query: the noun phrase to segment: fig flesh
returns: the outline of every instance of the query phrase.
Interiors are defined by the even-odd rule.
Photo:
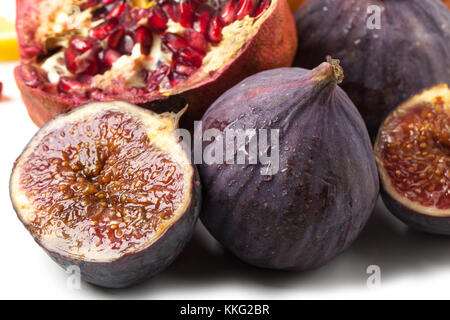
[[[442,84],[422,92],[401,105],[390,114],[381,126],[375,145],[376,158],[382,184],[382,196],[386,205],[391,212],[408,225],[419,230],[440,234],[450,235],[450,90],[447,85]]]
[[[157,114],[124,102],[102,102],[89,104],[57,117],[40,129],[15,163],[10,182],[11,200],[19,218],[39,245],[63,268],[74,265],[79,267],[83,279],[99,286],[115,288],[128,286],[160,272],[172,262],[190,238],[198,215],[201,198],[199,192],[200,185],[194,168],[175,135],[177,117],[172,114]]]
[[[342,80],[342,70],[336,60],[330,60],[311,71],[298,68],[282,68],[261,72],[246,79],[222,95],[207,111],[202,119],[202,133],[216,129],[221,134],[214,137],[214,141],[226,141],[228,134],[241,130],[271,131],[258,138],[258,143],[263,143],[278,131],[279,143],[258,149],[258,154],[269,149],[272,154],[279,155],[279,169],[271,174],[263,174],[264,170],[276,167],[275,162],[251,164],[248,158],[245,164],[204,164],[199,167],[204,193],[201,220],[212,235],[225,247],[242,260],[255,266],[267,268],[301,270],[317,267],[325,263],[347,248],[362,230],[374,207],[379,191],[378,176],[373,152],[367,130],[359,113],[349,98],[336,84]],[[230,159],[238,158],[238,150],[249,154],[250,146],[236,147]],[[203,144],[203,150],[206,155],[211,146]],[[201,134],[198,127],[195,134]]]
[[[341,60],[342,67],[346,70],[346,78],[341,86],[361,112],[373,141],[376,136],[378,128],[387,115],[400,104],[416,93],[440,83],[450,83],[450,11],[446,9],[441,0],[411,0],[407,1],[387,0],[383,1],[357,0],[336,1],[332,0],[308,1],[296,12],[295,16],[299,38],[299,45],[294,65],[305,68],[311,68],[318,64],[325,56],[330,55]]]
[[[40,126],[56,115],[92,101],[124,100],[158,111],[172,107],[175,100],[182,109],[189,102],[189,116],[198,119],[210,104],[224,91],[247,76],[262,70],[291,65],[297,45],[294,22],[286,0],[189,0],[175,1],[119,0],[107,2],[98,0],[18,0],[16,23],[22,64],[15,69],[15,77],[32,120]]]

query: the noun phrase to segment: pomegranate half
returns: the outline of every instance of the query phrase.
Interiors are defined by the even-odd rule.
[[[86,105],[57,117],[42,127],[32,139],[14,165],[10,183],[10,193],[13,206],[19,218],[38,244],[62,267],[79,266],[83,280],[102,286],[115,288],[128,286],[162,271],[176,258],[190,238],[197,220],[201,203],[200,182],[188,155],[179,142],[176,129],[179,115],[167,113],[158,115],[148,110],[123,102],[100,102]]]
[[[15,77],[32,120],[40,126],[56,115],[91,101],[123,100],[149,108],[156,111],[167,110],[167,105],[183,107],[188,103],[190,117],[199,118],[210,104],[223,92],[247,76],[263,70],[291,65],[297,45],[295,25],[286,0],[125,0],[17,0],[17,19],[16,23],[22,64],[15,69]]]

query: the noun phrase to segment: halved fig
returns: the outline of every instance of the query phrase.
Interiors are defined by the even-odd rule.
[[[182,107],[189,103],[189,115],[194,119],[200,118],[206,108],[223,92],[247,76],[263,70],[291,65],[297,44],[295,25],[286,0],[160,0],[156,1],[138,0],[18,0],[16,23],[22,63],[15,69],[15,77],[32,120],[40,126],[56,115],[91,101],[123,100],[159,111],[176,102]]]
[[[200,184],[193,166],[175,134],[178,116],[170,113],[158,115],[136,106],[123,102],[102,102],[89,104],[57,117],[48,123],[36,134],[15,163],[10,182],[10,193],[13,205],[19,218],[40,246],[59,264],[64,267],[75,265],[80,267],[82,277],[87,281],[97,285],[114,288],[127,286],[160,272],[172,262],[190,238],[199,213],[201,199],[199,194]]]
[[[390,211],[405,223],[419,230],[433,233],[450,235],[450,88],[445,84],[441,84],[416,95],[393,111],[384,122],[378,135],[375,146],[375,152],[383,190],[382,194],[384,202]]]

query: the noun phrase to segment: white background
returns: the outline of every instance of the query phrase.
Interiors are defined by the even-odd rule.
[[[14,161],[37,129],[29,119],[14,82],[13,69],[16,63],[0,63],[0,80],[4,85],[4,97],[0,104],[0,135],[1,139],[0,178],[0,298],[81,299],[95,298],[178,299],[342,299],[350,298],[359,299],[379,298],[383,299],[400,298],[450,298],[450,238],[417,233],[407,228],[389,214],[380,201],[372,218],[359,238],[348,250],[325,266],[317,270],[300,273],[282,272],[262,270],[246,265],[227,253],[209,236],[200,223],[192,240],[173,265],[160,275],[132,288],[119,290],[106,290],[82,283],[81,290],[70,289],[67,285],[67,276],[64,270],[54,263],[34,241],[18,220],[10,203],[8,188],[9,175]],[[365,272],[370,265],[378,265],[381,270],[381,288],[369,289],[366,284],[369,275]],[[0,1],[0,14],[12,20],[14,16],[14,0]]]

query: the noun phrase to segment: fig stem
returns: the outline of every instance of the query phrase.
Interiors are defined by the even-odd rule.
[[[333,76],[335,79],[337,84],[339,84],[343,82],[344,76],[344,71],[342,67],[340,65],[340,60],[338,59],[334,59],[330,56],[327,56],[327,62],[331,65]]]

